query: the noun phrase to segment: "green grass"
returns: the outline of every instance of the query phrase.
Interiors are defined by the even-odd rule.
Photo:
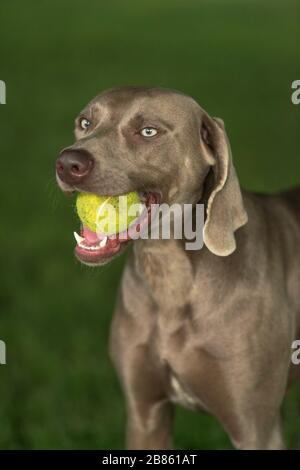
[[[122,448],[124,440],[125,414],[123,399],[116,376],[107,354],[108,332],[116,293],[125,257],[106,267],[93,271],[74,261],[72,232],[78,225],[74,211],[74,201],[66,198],[55,188],[54,161],[60,149],[72,142],[73,121],[77,113],[95,94],[106,88],[123,84],[152,84],[180,89],[193,96],[212,114],[222,117],[226,123],[240,180],[249,189],[269,191],[300,183],[299,124],[300,108],[291,104],[291,82],[300,77],[299,44],[299,1],[176,0],[128,1],[29,0],[17,0],[0,4],[0,78],[7,83],[7,104],[0,107],[1,192],[2,196],[0,241],[1,281],[0,339],[6,340],[8,365],[0,367],[0,448],[18,449],[25,448]],[[174,441],[178,448],[231,448],[229,440],[214,418],[178,409]],[[300,448],[300,435],[298,428],[300,409],[299,386],[291,391],[284,408],[285,433],[289,447]]]

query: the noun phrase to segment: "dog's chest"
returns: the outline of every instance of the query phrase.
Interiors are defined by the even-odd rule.
[[[192,306],[188,304],[182,308],[166,311],[159,311],[157,317],[157,322],[155,330],[155,356],[158,356],[161,364],[164,364],[167,372],[168,394],[170,400],[175,403],[190,409],[196,409],[207,410],[207,408],[201,399],[189,385],[186,379],[186,373],[196,376],[201,372],[201,368],[200,364],[197,360],[197,352],[193,351],[191,355],[190,343],[198,343],[198,334],[193,319],[194,315]],[[201,342],[201,333],[199,333],[199,339]]]
[[[138,263],[140,272],[148,288],[148,293],[156,306],[155,311],[151,311],[152,332],[149,336],[151,346],[154,350],[154,356],[159,358],[160,364],[167,364],[168,374],[168,394],[171,401],[188,408],[208,409],[199,398],[187,385],[180,372],[189,360],[188,350],[187,346],[193,337],[195,343],[199,333],[198,328],[194,321],[195,309],[193,300],[197,294],[197,287],[191,263],[186,254],[174,246],[174,241],[169,244],[161,245],[157,251],[155,247],[143,250],[143,256],[139,256]],[[197,374],[197,366],[193,373]]]

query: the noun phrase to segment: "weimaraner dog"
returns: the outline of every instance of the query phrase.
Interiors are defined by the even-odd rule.
[[[56,166],[58,184],[64,192],[82,191],[105,195],[118,195],[137,190],[150,212],[152,203],[205,204],[205,219],[203,233],[204,247],[196,251],[185,250],[185,239],[108,239],[104,247],[95,244],[90,232],[82,228],[81,239],[86,239],[86,249],[76,245],[75,254],[83,263],[95,266],[110,261],[129,244],[133,246],[126,264],[111,330],[110,352],[126,397],[128,419],[127,428],[127,447],[133,449],[166,449],[172,447],[171,432],[174,403],[211,413],[221,422],[235,447],[241,449],[283,449],[284,445],[281,432],[280,409],[289,380],[298,374],[297,367],[291,363],[291,346],[294,339],[299,338],[300,302],[300,188],[270,196],[242,191],[232,162],[230,149],[222,120],[210,117],[191,97],[179,92],[160,88],[122,87],[106,91],[98,96],[87,105],[76,120],[76,143],[60,153]]]

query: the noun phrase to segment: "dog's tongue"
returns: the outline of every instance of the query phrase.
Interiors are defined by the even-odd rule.
[[[87,241],[90,243],[96,243],[104,237],[101,237],[101,235],[98,236],[96,232],[91,231],[88,227],[84,226],[82,228],[82,235],[85,239]]]

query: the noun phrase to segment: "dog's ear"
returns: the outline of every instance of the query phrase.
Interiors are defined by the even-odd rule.
[[[204,142],[205,152],[212,169],[212,181],[207,198],[206,217],[203,234],[204,243],[211,252],[220,256],[226,256],[231,254],[236,248],[236,244],[234,232],[239,228],[246,224],[248,219],[243,203],[240,187],[232,160],[230,146],[225,130],[224,124],[222,120],[217,118],[210,118],[206,113],[202,116],[201,137]]]

